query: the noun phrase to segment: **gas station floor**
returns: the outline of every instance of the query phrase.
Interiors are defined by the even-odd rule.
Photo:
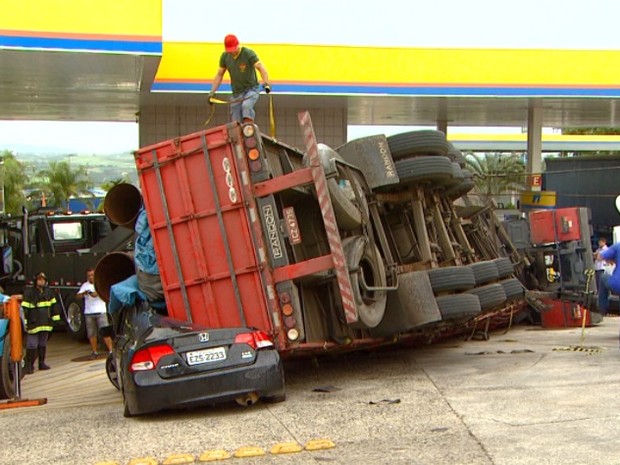
[[[286,364],[287,401],[279,404],[259,404],[246,408],[230,404],[187,411],[173,411],[127,419],[123,417],[121,396],[106,379],[104,359],[80,362],[70,361],[88,355],[90,348],[57,333],[50,342],[49,362],[53,369],[27,376],[22,383],[22,398],[47,398],[43,406],[0,410],[0,423],[3,433],[0,464],[40,463],[65,465],[191,463],[208,450],[221,450],[227,453],[264,451],[262,456],[229,459],[232,464],[420,464],[518,464],[620,464],[620,351],[618,347],[619,317],[610,317],[582,333],[581,328],[553,329],[520,325],[491,333],[489,341],[456,339],[442,344],[413,349],[397,349],[296,361]],[[317,439],[329,439],[336,447],[281,455],[269,452],[274,444],[294,442],[304,447]]]

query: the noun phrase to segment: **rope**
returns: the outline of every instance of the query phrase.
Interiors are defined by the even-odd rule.
[[[233,100],[227,100],[219,99],[214,97],[210,97],[208,101],[211,108],[209,116],[205,122],[204,121],[204,126],[208,126],[214,116],[215,108],[214,104],[224,105],[228,105],[236,103],[241,102],[249,98],[249,97],[242,98],[238,98]],[[273,95],[270,91],[269,96],[269,134],[271,137],[276,138],[275,110],[273,100]]]

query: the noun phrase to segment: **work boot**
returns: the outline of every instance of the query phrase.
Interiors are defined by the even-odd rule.
[[[38,347],[38,351],[39,361],[38,366],[39,370],[49,370],[51,367],[46,364],[45,365],[46,347]]]
[[[24,375],[33,374],[34,372],[34,365],[35,361],[37,358],[37,349],[27,349],[26,352],[26,356],[24,360],[25,364],[24,369]]]

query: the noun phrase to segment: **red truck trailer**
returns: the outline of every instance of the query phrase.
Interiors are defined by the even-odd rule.
[[[480,321],[507,321],[524,307],[524,289],[516,277],[505,234],[499,234],[489,209],[461,200],[474,186],[463,159],[439,131],[424,131],[385,138],[382,134],[350,142],[335,150],[317,143],[308,112],[298,114],[306,147],[299,149],[262,134],[256,125],[231,123],[145,147],[134,153],[141,189],[161,279],[167,316],[211,331],[245,327],[260,332],[255,341],[268,337],[282,357],[378,346],[407,340],[428,342],[443,335],[474,330]],[[137,368],[188,368],[182,355],[139,363]],[[96,271],[96,285],[104,297],[112,280]],[[227,357],[218,346],[218,357]]]

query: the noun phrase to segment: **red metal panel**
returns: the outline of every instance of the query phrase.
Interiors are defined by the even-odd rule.
[[[270,331],[271,325],[267,315],[265,298],[250,232],[235,156],[234,145],[230,141],[229,130],[237,133],[233,139],[239,140],[238,127],[228,125],[192,134],[144,148],[136,152],[136,164],[149,221],[152,232],[169,314],[175,318],[191,321],[213,327],[233,327],[247,325]]]
[[[583,312],[585,312],[586,321],[585,326],[591,326],[591,316],[590,311],[577,303],[573,302],[553,299],[542,299],[548,309],[541,311],[541,326],[547,328],[556,328],[581,327],[583,323]]]
[[[568,241],[581,239],[580,235],[579,213],[577,208],[565,208],[554,210],[540,210],[529,213],[530,227],[530,235],[532,244],[537,245]]]

